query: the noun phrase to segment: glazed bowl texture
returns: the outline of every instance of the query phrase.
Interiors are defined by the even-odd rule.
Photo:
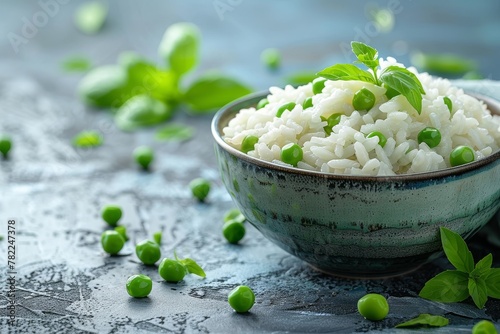
[[[255,106],[259,100],[268,95],[262,93],[249,96],[226,106],[217,113],[212,122],[212,132],[216,142],[215,148],[222,180],[234,202],[247,218],[264,236],[289,253],[305,261],[317,269],[334,275],[361,278],[373,278],[399,275],[413,270],[442,254],[438,227],[444,226],[467,238],[473,235],[493,217],[500,207],[500,152],[496,152],[484,159],[460,166],[434,172],[384,177],[338,175],[297,169],[274,164],[251,157],[224,143],[222,130],[240,109]],[[478,97],[486,103],[490,111],[500,114],[500,104],[495,100],[485,97]]]

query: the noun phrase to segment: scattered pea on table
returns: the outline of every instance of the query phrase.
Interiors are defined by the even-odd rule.
[[[238,313],[244,313],[249,311],[253,306],[255,302],[255,295],[250,287],[244,285],[240,285],[231,291],[228,296],[228,302],[233,309]]]
[[[137,257],[146,265],[154,265],[161,257],[161,252],[159,244],[153,241],[149,240],[143,240],[136,245],[135,249]]]
[[[389,306],[387,301],[385,297],[379,294],[370,293],[364,296],[358,300],[357,307],[360,314],[367,319],[373,321],[378,321],[384,319],[387,315],[389,311]]]
[[[141,166],[143,169],[147,170],[154,159],[154,153],[153,149],[147,146],[140,146],[135,149],[133,153],[133,156],[137,164]]]
[[[103,220],[111,226],[117,226],[118,221],[121,219],[122,215],[122,208],[116,205],[107,205],[102,208],[101,213]]]
[[[150,277],[142,274],[137,274],[139,275],[134,275],[129,277],[126,283],[126,288],[129,295],[135,298],[142,298],[147,297],[150,293],[152,289],[153,283]]]
[[[158,269],[159,274],[165,281],[170,282],[178,282],[184,279],[186,272],[186,268],[178,261],[173,259],[165,258],[161,262]]]
[[[0,135],[0,152],[4,158],[7,158],[8,154],[12,147],[12,141],[9,136],[4,135]]]
[[[112,230],[108,230],[108,231],[103,232],[101,236],[101,242],[103,250],[107,253],[111,255],[114,255],[119,253],[119,252],[123,247],[125,243],[125,241],[121,234],[116,231]]]
[[[246,231],[245,227],[243,223],[236,220],[230,220],[225,223],[224,223],[222,231],[224,236],[229,243],[233,244],[237,244],[244,236],[246,232]]]
[[[189,186],[191,190],[193,196],[200,201],[204,201],[208,195],[210,191],[211,186],[209,181],[205,179],[201,178],[196,178],[189,183]]]

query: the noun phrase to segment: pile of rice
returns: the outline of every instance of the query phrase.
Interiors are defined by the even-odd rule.
[[[475,151],[475,161],[498,151],[500,144],[500,117],[490,113],[484,103],[466,94],[460,89],[452,86],[448,80],[432,77],[426,73],[419,74],[414,68],[407,68],[418,76],[426,93],[423,97],[421,114],[417,113],[404,96],[400,95],[389,100],[385,95],[385,88],[361,81],[326,81],[322,92],[314,96],[311,83],[297,88],[290,86],[284,88],[270,87],[269,104],[261,109],[250,108],[241,110],[223,130],[225,142],[237,149],[241,149],[241,143],[247,135],[257,136],[259,141],[248,155],[273,163],[290,166],[281,160],[281,148],[289,143],[296,143],[303,148],[303,159],[298,163],[297,168],[338,174],[385,176],[433,171],[450,167],[449,155],[456,146],[467,145]],[[367,88],[376,96],[376,103],[370,111],[356,111],[352,105],[353,95],[362,88]],[[425,143],[418,143],[417,138],[419,132],[426,127],[434,127],[440,131],[442,138],[438,146],[431,148]],[[331,135],[327,135],[323,128],[326,124],[320,117],[328,118],[333,113],[343,113],[340,123],[333,127]],[[277,108],[289,102],[297,103],[293,110],[284,112],[280,118],[276,117]],[[379,131],[388,139],[383,149],[378,143],[379,137],[365,138],[372,131]],[[380,59],[381,68],[393,65],[404,67],[392,58]],[[313,106],[303,110],[302,104],[307,97],[313,97]],[[442,97],[448,97],[452,102],[452,112],[446,106]]]

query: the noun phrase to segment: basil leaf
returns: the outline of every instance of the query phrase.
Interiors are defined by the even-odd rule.
[[[87,104],[96,107],[120,107],[129,97],[127,91],[128,84],[127,73],[121,66],[108,65],[96,68],[90,71],[80,82],[78,89],[78,93],[81,99]]]
[[[157,130],[155,137],[157,140],[172,141],[184,141],[192,138],[195,131],[194,129],[195,128],[180,124],[169,124]]]
[[[298,72],[289,75],[285,77],[286,84],[287,83],[293,85],[304,85],[311,82],[315,79],[319,77],[318,76],[315,72]]]
[[[477,263],[474,269],[470,274],[470,277],[476,278],[477,277],[484,277],[482,276],[488,274],[491,268],[493,259],[491,252]]]
[[[422,93],[425,93],[421,84],[417,77],[414,74],[403,68],[395,66],[389,66],[381,72],[379,79],[382,82],[388,87],[403,95],[419,114],[421,113],[422,105]]]
[[[202,268],[193,260],[189,258],[188,258],[180,260],[180,261],[186,268],[189,273],[194,274],[201,277],[205,278],[206,276],[206,274]]]
[[[232,78],[216,72],[209,72],[195,80],[187,90],[184,95],[184,100],[191,108],[194,114],[199,114],[219,108],[236,99],[249,94],[252,90],[242,83]]]
[[[103,141],[103,138],[98,132],[94,131],[82,131],[73,138],[73,145],[77,147],[84,148],[96,147],[102,145]]]
[[[190,23],[177,23],[172,25],[166,30],[160,43],[158,52],[160,56],[165,62],[169,68],[179,76],[181,76],[195,67],[198,61],[199,54],[200,34],[199,29],[194,25]]]
[[[353,52],[361,63],[365,64],[368,67],[372,69],[376,68],[379,64],[378,55],[378,51],[372,47],[360,42],[352,41],[351,46]]]
[[[431,300],[445,302],[459,302],[465,300],[469,296],[468,287],[468,274],[460,271],[448,270],[437,275],[433,278],[427,281],[425,285],[419,294],[420,297]]]
[[[469,293],[473,300],[475,304],[479,309],[483,308],[487,300],[488,289],[487,288],[485,280],[481,278],[469,278],[468,283],[468,289]]]
[[[444,227],[440,227],[440,232],[443,249],[448,259],[453,266],[458,270],[463,272],[470,273],[474,270],[474,262],[472,254],[469,250],[467,245],[460,235]]]
[[[376,83],[372,75],[368,72],[360,69],[356,66],[351,64],[339,64],[326,68],[319,72],[318,75],[327,79],[334,80],[342,80],[347,81],[356,80],[373,83]]]
[[[106,19],[108,10],[106,6],[100,1],[90,1],[92,2],[87,2],[79,6],[75,13],[74,21],[77,28],[81,31],[87,34],[95,34],[100,31]]]
[[[486,276],[485,280],[487,287],[487,294],[488,296],[493,298],[500,299],[500,268],[492,268]]]
[[[62,69],[68,72],[84,72],[88,71],[91,67],[91,63],[88,59],[83,57],[75,56],[76,57],[71,57],[64,60],[61,64]]]
[[[149,126],[157,124],[169,119],[172,115],[172,110],[170,106],[147,95],[139,95],[132,98],[119,108],[115,117],[115,122],[119,128],[125,131],[131,131],[144,126]]]
[[[449,320],[446,318],[441,316],[426,314],[421,314],[417,317],[412,319],[405,322],[399,324],[394,327],[398,328],[411,327],[426,326],[437,327],[441,327],[445,326],[449,324]]]

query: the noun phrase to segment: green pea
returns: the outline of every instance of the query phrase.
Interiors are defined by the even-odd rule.
[[[320,79],[314,82],[313,81],[313,86],[312,88],[313,92],[315,95],[321,93],[325,86],[326,79]]]
[[[101,243],[104,251],[109,254],[114,255],[118,253],[123,247],[125,243],[125,241],[121,234],[113,230],[109,230],[102,233],[101,238]]]
[[[313,106],[313,104],[312,97],[309,97],[305,99],[302,106],[304,110]]]
[[[375,102],[376,99],[374,94],[369,90],[365,88],[360,89],[362,90],[357,91],[354,95],[352,102],[352,104],[355,110],[361,111],[365,110],[369,110],[374,106]]]
[[[153,238],[155,242],[159,245],[161,244],[162,238],[162,232],[160,231],[153,233]]]
[[[450,163],[452,167],[462,165],[474,161],[475,157],[474,151],[469,147],[467,146],[459,146],[452,150],[450,154]]]
[[[419,132],[418,137],[418,142],[419,144],[423,142],[424,142],[431,148],[438,146],[441,140],[441,134],[439,130],[435,128],[431,127],[427,127],[425,128]]]
[[[121,219],[122,215],[122,210],[119,206],[115,205],[107,205],[103,207],[101,211],[101,215],[104,221],[106,222],[111,226],[116,226],[119,220]]]
[[[137,257],[146,265],[152,265],[156,263],[161,257],[161,253],[160,249],[159,244],[150,240],[143,240],[137,244],[135,249]]]
[[[223,226],[222,232],[227,241],[232,244],[237,244],[244,236],[246,231],[245,227],[243,223],[235,220],[228,220]]]
[[[379,294],[375,294],[371,293],[364,296],[358,300],[357,307],[360,314],[367,319],[373,321],[378,321],[384,319],[387,315],[389,311],[389,306],[387,301],[385,297]]]
[[[153,283],[150,277],[142,274],[134,275],[129,277],[126,283],[126,288],[129,295],[136,298],[140,298],[147,297],[150,293],[152,289]]]
[[[143,169],[148,170],[149,166],[154,159],[154,152],[151,147],[145,146],[141,146],[136,148],[133,152],[133,156],[138,165],[140,165]]]
[[[450,113],[452,112],[452,103],[451,99],[447,97],[443,97],[443,100],[445,104],[448,108]]]
[[[281,158],[283,162],[290,164],[296,167],[299,161],[301,161],[303,157],[303,152],[302,148],[298,145],[294,143],[290,143],[283,146],[281,153]]]
[[[338,113],[336,113],[331,115],[327,118],[321,116],[321,120],[327,122],[327,124],[324,128],[326,134],[329,135],[332,133],[332,128],[336,125],[340,123],[341,117],[344,114]]]
[[[179,261],[167,258],[164,258],[161,262],[158,269],[159,274],[165,281],[170,282],[177,282],[182,281],[186,274],[186,269]]]
[[[377,131],[374,131],[370,133],[366,136],[368,138],[375,137],[375,136],[379,138],[379,142],[378,143],[382,148],[386,145],[387,139],[381,132]]]
[[[128,235],[127,237],[126,227],[122,226],[117,226],[113,228],[115,229],[114,230],[120,234],[123,238],[126,241],[130,240],[129,239]]]
[[[255,302],[255,295],[250,287],[244,285],[240,285],[231,291],[228,296],[228,302],[235,311],[239,313],[244,313],[249,311],[253,306]]]
[[[241,223],[245,222],[246,220],[245,216],[243,215],[239,209],[235,208],[228,211],[224,214],[223,221],[226,222],[231,221],[229,220],[234,220]]]
[[[262,98],[264,99],[261,99],[258,103],[256,107],[257,110],[264,108],[265,106],[269,104],[269,102],[267,98]]]
[[[12,147],[12,143],[11,138],[5,135],[0,135],[0,152],[4,158],[7,158],[7,156]]]
[[[276,114],[276,117],[281,117],[281,116],[286,110],[291,111],[293,110],[296,105],[297,104],[293,102],[289,102],[281,106],[278,110]]]
[[[490,321],[486,320],[482,320],[477,323],[476,323],[472,329],[472,334],[498,334],[494,324]]]
[[[241,150],[243,153],[247,153],[250,151],[254,150],[254,147],[257,142],[258,144],[259,138],[253,135],[247,135],[243,140],[241,146]]]
[[[189,183],[189,186],[194,197],[198,199],[200,201],[204,201],[208,195],[210,191],[210,182],[207,180],[202,178],[198,178],[193,180]]]

